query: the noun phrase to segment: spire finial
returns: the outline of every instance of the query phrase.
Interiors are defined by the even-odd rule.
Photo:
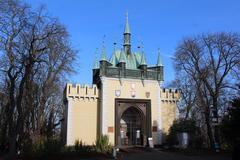
[[[102,46],[102,50],[101,61],[107,61],[106,55],[105,42],[105,34],[103,37]]]
[[[116,48],[116,43],[117,45],[116,40],[116,34],[114,34],[114,44],[113,42],[114,46],[114,52]]]
[[[138,46],[137,44],[137,46],[139,54],[140,52],[140,47],[141,49],[140,45],[140,41],[138,36],[137,41]]]
[[[125,29],[124,34],[128,33],[129,35],[130,33],[130,31],[128,19],[128,12],[126,12],[126,16]]]
[[[140,65],[146,65],[146,60],[144,52],[144,42],[142,40],[142,50],[143,48],[142,52],[141,61]]]
[[[105,47],[105,37],[107,36],[103,35],[102,46]]]
[[[158,48],[158,53],[157,66],[163,66],[160,54],[160,48]]]

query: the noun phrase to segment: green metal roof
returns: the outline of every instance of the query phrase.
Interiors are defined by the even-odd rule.
[[[141,53],[139,52],[130,52],[132,53],[130,55],[126,55],[126,53],[120,51],[122,50],[116,50],[112,55],[109,62],[111,63],[113,67],[117,67],[115,66],[120,62],[124,62],[124,60],[126,64],[126,68],[129,69],[137,69],[138,67],[141,63],[141,58],[142,60]]]
[[[106,55],[106,51],[105,46],[103,46],[101,58],[101,61],[107,61]]]
[[[146,60],[144,53],[145,52],[142,52],[141,61],[140,65],[147,65]]]
[[[98,69],[99,67],[99,63],[97,58],[96,56],[95,61],[93,65],[93,69]]]
[[[124,52],[122,51],[121,50],[119,62],[125,62],[126,64],[126,56]]]
[[[158,49],[158,56],[157,65],[155,66],[163,66],[162,60],[160,54],[160,49]]]

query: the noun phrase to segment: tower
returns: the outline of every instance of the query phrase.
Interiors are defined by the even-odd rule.
[[[123,44],[124,48],[124,51],[126,55],[130,55],[131,53],[131,49],[130,38],[131,32],[130,34],[130,29],[128,21],[128,13],[126,13],[126,19],[124,32],[123,36],[124,34],[124,46]]]

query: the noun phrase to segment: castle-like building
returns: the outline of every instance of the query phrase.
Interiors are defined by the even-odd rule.
[[[103,47],[100,61],[96,60],[93,69],[93,86],[76,84],[76,85],[68,83],[65,88],[64,92],[65,98],[64,100],[66,108],[65,109],[64,122],[62,127],[64,139],[67,145],[74,145],[76,140],[82,140],[85,144],[90,145],[94,144],[95,140],[101,135],[108,135],[111,144],[118,147],[131,146],[143,146],[148,145],[149,138],[156,145],[161,145],[164,141],[166,135],[176,116],[176,104],[181,96],[177,90],[163,89],[160,87],[164,80],[164,70],[159,51],[158,52],[158,58],[155,65],[147,65],[145,57],[145,53],[139,49],[137,52],[132,51],[130,42],[131,34],[127,15],[124,32],[124,42],[122,51],[115,48],[116,44],[114,42],[114,50],[109,61],[104,46]]]

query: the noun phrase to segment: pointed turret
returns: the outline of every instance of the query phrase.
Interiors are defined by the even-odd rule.
[[[126,62],[126,56],[125,51],[124,53],[121,49],[120,56],[118,66],[120,68],[119,77],[122,77],[120,78],[125,77]]]
[[[103,45],[101,57],[101,61],[107,61],[106,55],[106,51],[104,43],[104,42],[103,40]]]
[[[147,65],[145,55],[143,50],[141,57],[141,60],[140,65]]]
[[[155,66],[163,66],[162,60],[160,54],[160,49],[158,49],[158,54],[157,65]]]
[[[93,69],[98,69],[99,68],[98,55],[97,57],[98,49],[97,47],[95,55],[95,60],[93,65]]]
[[[130,37],[130,29],[128,21],[128,13],[126,13],[126,19],[124,33],[124,43],[123,47],[124,45],[124,50],[125,54],[130,55],[131,54],[131,50]]]
[[[126,63],[126,57],[125,53],[121,50],[119,62],[119,63],[123,62],[121,63]]]
[[[145,56],[144,51],[144,43],[142,41],[142,47],[143,51],[142,52],[140,65],[147,65]]]
[[[163,81],[163,65],[160,53],[160,49],[158,49],[158,57],[156,66],[157,74],[157,80],[159,81]]]
[[[141,77],[142,79],[146,79],[147,77],[147,65],[145,56],[144,51],[144,45],[142,42],[142,47],[143,51],[142,49],[141,61],[139,67],[142,71],[141,73]]]

